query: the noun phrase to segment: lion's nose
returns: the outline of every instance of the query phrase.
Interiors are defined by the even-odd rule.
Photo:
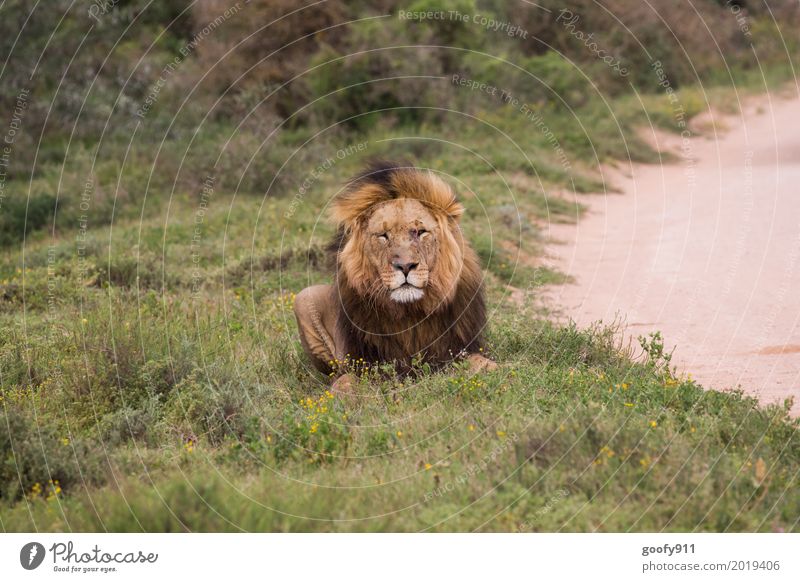
[[[418,263],[414,263],[408,262],[406,263],[398,261],[393,261],[392,264],[395,269],[402,271],[405,276],[408,276],[411,270],[412,270],[418,266]]]

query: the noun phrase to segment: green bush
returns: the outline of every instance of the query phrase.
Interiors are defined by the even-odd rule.
[[[53,214],[56,210],[56,197],[49,194],[42,194],[26,200],[19,196],[6,197],[0,211],[0,246],[6,246],[19,244],[27,237],[33,236],[36,231],[48,224],[52,224]]]
[[[24,496],[34,499],[42,498],[49,500],[59,497],[65,492],[82,487],[99,485],[105,481],[104,456],[100,447],[83,438],[71,438],[69,434],[57,434],[52,427],[37,423],[36,418],[6,409],[0,416],[0,499],[6,502],[12,502]]]

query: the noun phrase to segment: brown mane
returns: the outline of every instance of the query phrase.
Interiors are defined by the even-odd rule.
[[[418,170],[410,166],[383,162],[374,164],[350,184],[332,203],[332,215],[338,227],[338,233],[328,248],[335,266],[339,305],[337,319],[338,333],[345,343],[345,352],[355,359],[363,358],[367,363],[394,362],[400,370],[409,369],[412,358],[417,357],[436,367],[463,355],[476,353],[482,349],[482,336],[486,321],[486,313],[481,270],[477,256],[463,238],[458,223],[463,208],[447,184],[431,172]],[[436,268],[431,272],[430,291],[422,301],[410,304],[374,300],[367,292],[372,282],[363,244],[364,226],[372,208],[380,203],[399,198],[410,198],[420,201],[433,213],[444,234]]]

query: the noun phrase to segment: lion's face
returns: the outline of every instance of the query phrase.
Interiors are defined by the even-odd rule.
[[[464,210],[447,184],[432,173],[406,168],[387,168],[367,173],[334,199],[331,215],[340,227],[336,259],[341,283],[374,309],[379,304],[397,316],[401,316],[406,307],[416,312],[431,314],[451,304],[462,280],[480,283],[480,266],[474,253],[464,241],[458,222]]]
[[[439,248],[439,224],[430,211],[419,201],[411,199],[398,199],[382,203],[375,208],[366,224],[366,255],[392,301],[400,303],[411,303],[421,300],[424,296],[429,282],[430,272],[434,269]]]

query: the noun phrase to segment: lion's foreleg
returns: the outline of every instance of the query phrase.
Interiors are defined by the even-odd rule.
[[[484,371],[491,371],[497,369],[498,365],[493,361],[477,353],[468,355],[467,360],[469,363],[469,368],[472,373],[476,373]]]
[[[336,335],[335,330],[336,320],[332,285],[317,285],[305,289],[298,294],[295,299],[294,310],[297,321],[302,346],[306,354],[316,368],[324,373],[329,373],[336,370],[337,350],[334,339]]]

